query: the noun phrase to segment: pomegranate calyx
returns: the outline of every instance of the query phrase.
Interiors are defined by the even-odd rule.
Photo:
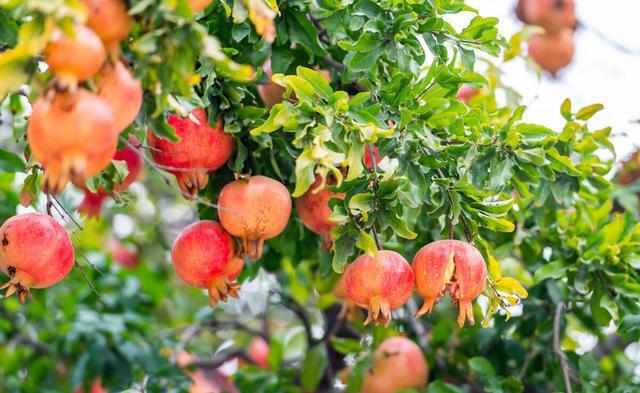
[[[33,282],[33,278],[26,273],[21,271],[16,271],[13,269],[14,272],[11,276],[10,280],[1,286],[0,285],[0,290],[7,289],[4,295],[5,298],[9,297],[16,293],[18,296],[21,303],[25,303],[27,299],[31,300],[32,296],[29,289]],[[9,271],[11,271],[11,267],[9,267]]]
[[[241,284],[237,282],[230,282],[224,279],[215,279],[210,285],[208,289],[210,300],[209,304],[211,308],[214,308],[217,302],[221,301],[226,302],[229,296],[236,298],[238,298],[238,292],[241,288]]]
[[[376,297],[372,298],[368,307],[368,313],[367,318],[364,323],[365,326],[372,322],[377,326],[382,323],[387,327],[391,319],[391,309],[389,303]]]

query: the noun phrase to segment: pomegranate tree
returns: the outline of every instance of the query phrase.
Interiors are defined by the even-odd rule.
[[[74,36],[69,36],[59,30],[55,32],[51,41],[45,49],[44,58],[49,67],[54,73],[58,81],[64,85],[74,85],[90,78],[97,73],[105,60],[106,56],[105,48],[99,37],[90,29],[82,25],[76,25],[74,29]]]
[[[23,303],[29,295],[30,288],[44,288],[49,287],[57,283],[67,276],[74,264],[74,251],[72,242],[65,228],[50,216],[39,213],[27,213],[9,218],[0,228],[0,269],[11,278],[0,289],[8,288],[4,297],[17,293]]]
[[[365,326],[373,321],[377,325],[382,322],[387,326],[391,318],[391,311],[405,304],[411,295],[414,288],[414,275],[410,265],[401,255],[394,251],[380,250],[374,255],[362,255],[347,267],[344,273],[344,280],[348,299],[359,306],[368,310],[368,316],[365,322]]]
[[[100,38],[108,49],[110,53],[116,57],[119,51],[118,44],[128,36],[133,24],[133,20],[128,14],[127,7],[124,0],[84,0],[88,13],[87,26],[93,30]]]
[[[573,39],[574,33],[571,29],[567,28],[556,33],[550,34],[535,34],[528,40],[528,54],[541,68],[547,71],[552,75],[555,76],[559,70],[570,64],[573,58],[574,52],[574,43]]]
[[[219,119],[215,128],[209,126],[206,110],[199,108],[194,110],[191,114],[197,121],[175,115],[169,115],[168,122],[174,129],[181,141],[173,142],[156,137],[150,129],[148,133],[148,138],[154,160],[162,168],[175,175],[181,189],[185,195],[195,195],[199,189],[203,189],[208,184],[208,173],[215,171],[225,164],[233,152],[234,138],[229,134],[224,132],[221,118]]]
[[[346,194],[333,192],[325,187],[325,180],[321,177],[317,175],[315,181],[308,191],[296,200],[296,210],[304,225],[312,231],[322,236],[323,243],[323,249],[326,251],[331,250],[333,241],[331,237],[331,231],[338,224],[328,218],[332,215],[332,209],[329,208],[329,201],[334,198],[343,200]]]
[[[138,153],[128,147],[125,147],[115,153],[112,160],[121,161],[125,161],[127,165],[128,173],[121,183],[115,182],[113,192],[119,192],[126,191],[132,183],[136,181],[140,175],[143,165],[142,159]],[[94,193],[89,190],[82,184],[76,184],[84,190],[84,199],[78,207],[78,211],[85,214],[90,217],[99,217],[102,206],[104,200],[112,194],[101,188]]]
[[[76,184],[84,183],[85,178],[96,175],[109,164],[116,151],[118,138],[118,133],[115,127],[113,111],[101,98],[85,89],[81,88],[73,92],[67,92],[42,95],[33,105],[31,115],[28,122],[27,138],[34,158],[44,166],[43,188],[45,192],[59,193],[64,188],[69,180],[73,180]]]
[[[481,254],[472,244],[456,240],[442,240],[428,244],[420,249],[413,260],[413,270],[415,275],[416,291],[424,298],[424,304],[417,313],[416,318],[431,311],[434,305],[447,291],[450,295],[452,302],[457,303],[459,308],[458,324],[463,327],[467,318],[472,326],[474,322],[472,302],[484,289],[487,273],[485,262]]]
[[[364,378],[362,389],[362,393],[394,393],[404,389],[420,389],[427,385],[428,377],[428,368],[421,349],[414,342],[407,338],[398,336],[396,337],[390,337],[380,344],[376,351],[373,365]]]
[[[192,286],[207,289],[210,297],[210,306],[214,307],[218,301],[227,301],[228,296],[237,297],[240,284],[233,282],[241,272],[244,262],[238,255],[233,240],[218,222],[203,220],[190,225],[181,231],[172,248],[172,258],[175,270],[179,277]]]
[[[134,121],[137,116],[142,104],[143,93],[140,81],[135,79],[124,63],[118,60],[114,63],[107,61],[101,69],[97,76],[96,84],[97,94],[106,102],[110,105],[113,110],[115,118],[115,126],[118,132],[122,132]]]
[[[264,240],[272,238],[278,235],[286,228],[291,212],[291,198],[288,190],[282,183],[264,176],[253,176],[236,180],[224,186],[220,193],[218,201],[218,214],[222,225],[230,234],[242,238],[245,252],[250,259],[256,260],[261,257]]]

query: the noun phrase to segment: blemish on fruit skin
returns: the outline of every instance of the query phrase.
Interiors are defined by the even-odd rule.
[[[6,234],[7,233],[3,234],[2,244],[4,248],[5,247],[9,245],[9,241]]]

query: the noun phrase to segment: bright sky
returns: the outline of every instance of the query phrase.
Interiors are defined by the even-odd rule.
[[[613,1],[591,0],[575,0],[578,19],[583,26],[576,33],[576,53],[572,64],[560,72],[556,80],[545,74],[541,80],[519,60],[503,65],[505,83],[515,88],[523,95],[523,103],[530,103],[525,120],[546,125],[555,129],[562,127],[563,121],[559,113],[560,104],[567,97],[572,100],[574,109],[594,103],[603,103],[606,109],[591,120],[591,130],[612,126],[615,135],[613,139],[619,159],[624,158],[640,146],[640,125],[631,122],[640,119],[640,100],[634,92],[640,93],[640,23],[640,0],[617,0]],[[500,32],[508,38],[523,27],[516,18],[514,12],[515,0],[467,0],[468,4],[479,10],[482,16],[494,16],[500,19]],[[633,54],[625,53],[598,36],[599,31],[610,40],[631,50]]]

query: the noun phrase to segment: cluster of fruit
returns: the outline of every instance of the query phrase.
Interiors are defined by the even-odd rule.
[[[530,57],[543,69],[555,76],[558,71],[571,63],[574,53],[574,34],[577,24],[574,0],[519,0],[516,9],[516,15],[524,23],[541,27],[545,31],[534,34],[528,41],[528,52]]]

